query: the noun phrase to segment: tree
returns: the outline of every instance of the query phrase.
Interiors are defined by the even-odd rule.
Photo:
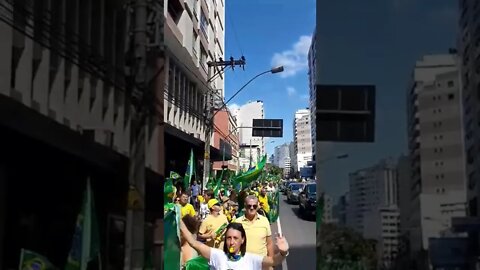
[[[325,223],[320,226],[320,234],[317,234],[317,265],[320,265],[319,269],[376,269],[377,261],[375,248],[376,244],[375,240],[364,239],[362,235],[348,228],[340,227],[334,224],[325,224]]]
[[[279,176],[283,178],[283,169],[278,167],[278,166],[271,164],[267,164],[267,172],[273,175]]]

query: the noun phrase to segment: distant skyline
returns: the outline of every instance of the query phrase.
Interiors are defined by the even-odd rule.
[[[289,0],[251,0],[247,1],[226,1],[226,21],[225,26],[226,40],[225,58],[232,56],[236,59],[244,55],[246,59],[245,71],[241,69],[227,70],[225,74],[225,96],[227,100],[249,80],[259,73],[280,65],[284,65],[285,71],[278,74],[267,74],[255,80],[248,86],[229,104],[230,109],[251,101],[261,100],[264,102],[265,118],[279,118],[284,120],[284,127],[283,138],[271,138],[267,140],[266,149],[268,156],[274,152],[274,147],[293,140],[293,119],[296,110],[307,107],[309,97],[307,61],[307,55],[315,25],[316,16],[315,11],[316,1],[312,0],[293,1]]]
[[[323,164],[317,161],[317,170],[320,170],[321,181],[325,181],[326,192],[337,198],[348,190],[348,173],[374,165],[383,158],[391,157],[396,158],[407,153],[406,104],[406,91],[415,62],[427,54],[446,54],[450,48],[455,48],[457,27],[457,5],[455,1],[437,0],[416,1],[410,0],[398,1],[373,0],[373,1],[319,1],[317,23],[319,30],[320,54],[320,84],[375,84],[377,92],[375,143],[322,143],[323,150],[316,160],[321,160],[340,153],[350,154],[348,159],[329,161]]]

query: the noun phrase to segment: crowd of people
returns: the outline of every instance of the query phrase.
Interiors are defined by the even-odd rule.
[[[215,270],[233,270],[237,269],[250,270],[273,269],[273,266],[280,264],[288,254],[288,244],[284,237],[280,235],[276,236],[276,248],[272,236],[270,211],[273,202],[269,201],[269,193],[275,193],[277,186],[272,182],[263,183],[255,182],[237,194],[234,188],[223,182],[223,189],[218,190],[206,189],[202,191],[200,184],[194,180],[188,189],[179,188],[174,200],[179,206],[181,214],[181,262],[183,266],[190,260],[198,256],[204,257],[208,262],[210,269]]]

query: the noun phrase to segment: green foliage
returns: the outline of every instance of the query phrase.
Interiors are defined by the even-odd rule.
[[[334,224],[322,224],[320,227],[320,233],[317,233],[317,261],[318,269],[375,269],[377,262],[375,246],[377,245],[375,240],[364,239],[362,235],[348,228],[340,227]]]
[[[280,177],[284,176],[283,175],[283,169],[277,166],[272,164],[268,164],[267,171],[269,174],[274,175]]]

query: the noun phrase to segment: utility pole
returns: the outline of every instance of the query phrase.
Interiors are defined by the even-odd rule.
[[[132,10],[134,20],[133,41],[134,45],[133,50],[135,62],[137,68],[131,76],[134,77],[134,86],[132,90],[132,110],[130,142],[129,187],[127,211],[126,216],[125,249],[124,270],[142,269],[144,261],[144,240],[145,214],[144,210],[145,204],[145,169],[146,123],[145,121],[146,113],[143,102],[144,96],[148,86],[146,82],[147,66],[147,53],[146,49],[147,39],[147,0],[134,0],[132,9],[128,8],[127,17]]]
[[[203,180],[202,184],[202,188],[205,187],[208,181],[210,173],[210,145],[211,137],[213,132],[214,124],[214,116],[217,114],[214,112],[213,99],[213,93],[211,93],[212,89],[207,89],[206,98],[206,102],[205,137],[204,160]],[[217,67],[225,67],[230,66],[233,70],[237,65],[243,68],[246,62],[243,56],[239,59],[235,61],[232,56],[229,61],[223,61],[221,58],[220,61],[211,61],[207,63],[208,67],[208,83],[212,82],[210,81],[218,74],[211,75],[213,67],[217,73]],[[223,104],[222,108],[227,105]]]
[[[133,0],[126,5],[127,27],[127,53],[130,65],[126,68],[131,71],[127,75],[130,79],[132,84],[130,97],[131,105],[129,109],[131,110],[130,157],[128,180],[129,182],[128,201],[126,215],[124,270],[144,270],[145,244],[145,181],[147,134],[153,132],[146,127],[156,113],[155,109],[154,86],[155,78],[159,73],[154,66],[163,49],[163,1]],[[146,239],[151,241],[153,245],[153,239]]]

